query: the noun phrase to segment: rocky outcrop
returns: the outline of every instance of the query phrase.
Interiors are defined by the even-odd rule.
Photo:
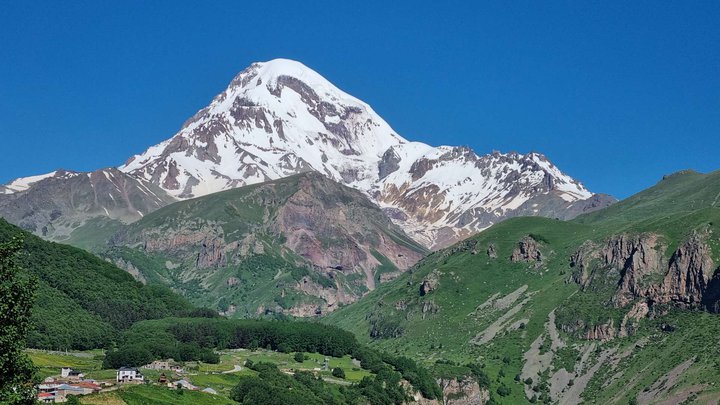
[[[487,256],[491,259],[496,259],[497,257],[497,252],[495,244],[492,243],[488,245],[486,252]]]
[[[617,332],[614,326],[614,322],[611,318],[608,322],[599,325],[587,326],[583,329],[585,330],[582,337],[587,340],[597,340],[603,342],[610,341],[616,336]]]
[[[424,296],[434,291],[438,288],[439,284],[439,273],[437,270],[433,270],[421,283],[419,289],[420,296]]]
[[[636,303],[631,307],[630,311],[625,314],[621,323],[618,334],[619,337],[626,337],[632,335],[637,328],[640,321],[648,315],[649,311],[649,306],[646,302],[642,301]]]
[[[227,264],[225,252],[225,245],[223,240],[219,238],[210,238],[204,240],[201,245],[196,261],[196,267],[200,269],[215,267],[213,268],[223,267]]]
[[[511,262],[528,262],[541,263],[543,259],[543,255],[540,250],[540,244],[531,236],[526,236],[519,241],[510,258]]]
[[[668,260],[662,257],[666,246],[657,234],[647,233],[636,235],[623,234],[609,238],[602,247],[590,241],[585,242],[570,258],[570,264],[573,269],[572,280],[585,289],[604,289],[606,285],[615,289],[609,304],[620,309],[631,306],[624,316],[617,330],[611,322],[587,328],[582,321],[567,327],[569,331],[581,331],[584,338],[596,340],[607,340],[617,336],[624,337],[633,334],[643,318],[652,314],[656,304],[667,304],[688,308],[703,308],[717,312],[720,295],[720,277],[713,261],[707,241],[708,235],[693,231],[679,246]]]
[[[123,260],[121,257],[117,259],[112,262],[118,267],[126,271],[133,276],[136,280],[141,282],[141,283],[145,284],[148,282],[144,276],[131,262]]]
[[[715,267],[710,254],[710,248],[705,242],[703,237],[697,233],[693,233],[685,242],[680,245],[671,258],[668,271],[659,290],[659,296],[651,296],[650,298],[659,302],[673,302],[684,306],[695,307],[701,304],[704,300],[704,296],[708,291],[711,279],[715,271]]]
[[[571,255],[570,260],[570,266],[573,270],[571,277],[573,281],[581,286],[584,290],[589,284],[593,269],[592,269],[591,265],[593,261],[599,258],[599,250],[595,244],[590,241],[585,241],[576,252]]]
[[[440,310],[440,308],[434,301],[430,300],[426,300],[428,301],[423,301],[421,309],[422,317],[422,319],[426,319],[426,315],[432,315],[437,314]]]
[[[411,392],[412,399],[411,403],[421,405],[481,405],[487,403],[490,398],[490,394],[488,390],[480,387],[476,380],[470,376],[462,376],[458,378],[441,378],[436,380],[442,390],[443,396],[441,399],[436,399],[430,400],[423,397],[420,392],[416,392],[410,384],[404,381],[402,383],[408,392]]]
[[[590,241],[586,241],[570,258],[570,265],[573,270],[572,279],[584,289],[595,288],[599,285],[610,283],[615,286],[615,292],[611,302],[618,307],[624,307],[635,299],[646,295],[654,275],[658,275],[664,273],[662,253],[664,248],[656,234],[647,233],[638,235],[629,235],[625,234],[609,238],[604,245],[600,246]]]
[[[623,307],[635,299],[647,294],[648,286],[644,281],[648,276],[655,274],[662,274],[662,255],[663,247],[659,242],[656,234],[644,234],[637,237],[631,238],[624,235],[618,238],[611,239],[601,254],[607,265],[612,266],[620,270],[620,281],[613,299],[616,306]]]

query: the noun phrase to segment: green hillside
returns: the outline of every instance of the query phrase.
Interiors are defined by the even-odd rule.
[[[233,317],[252,317],[265,314],[309,316],[330,311],[355,300],[380,282],[380,276],[413,264],[427,252],[397,227],[362,193],[334,182],[316,173],[306,173],[274,181],[238,188],[172,204],[147,215],[142,219],[120,229],[110,240],[110,246],[97,252],[120,266],[136,272],[147,281],[167,285],[196,304],[211,307]]]
[[[24,248],[18,257],[18,263],[29,273],[38,278],[38,288],[32,314],[34,329],[27,340],[30,347],[53,349],[88,349],[106,346],[116,339],[120,331],[127,329],[134,323],[141,320],[192,314],[195,309],[188,301],[162,286],[141,284],[126,272],[91,254],[73,247],[43,240],[0,219],[0,243],[17,236],[24,238]]]
[[[668,176],[653,187],[608,208],[567,222],[540,218],[516,218],[505,221],[448,249],[432,253],[400,278],[382,286],[357,303],[329,315],[324,321],[355,332],[361,340],[388,351],[411,356],[428,364],[447,361],[461,363],[477,359],[484,363],[492,379],[493,399],[513,404],[531,399],[572,403],[584,398],[603,403],[626,403],[631,399],[664,398],[680,402],[689,398],[720,398],[720,389],[713,386],[720,378],[717,337],[720,332],[720,315],[708,313],[719,291],[714,278],[706,280],[702,301],[686,303],[659,287],[666,276],[661,273],[641,273],[642,266],[667,269],[688,256],[705,262],[705,278],[713,275],[720,260],[720,248],[717,236],[720,223],[720,172],[705,174],[686,172]],[[634,239],[656,241],[630,251],[633,255],[620,271],[602,262],[616,244],[620,250]],[[629,293],[618,280],[626,280],[632,271],[636,279]],[[526,241],[531,258],[523,261],[519,242]],[[631,310],[650,306],[650,314],[635,318]],[[571,265],[571,256],[578,261],[587,250],[585,261]],[[541,261],[534,260],[533,247],[541,252]],[[651,246],[655,250],[638,252]],[[589,279],[579,282],[587,272]],[[652,257],[662,257],[654,264]],[[619,329],[624,319],[624,333]]]

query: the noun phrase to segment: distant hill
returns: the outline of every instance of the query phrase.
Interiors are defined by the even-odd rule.
[[[642,403],[662,399],[677,404],[688,398],[714,400],[720,398],[718,355],[720,279],[720,171],[704,174],[687,171],[667,176],[653,187],[605,209],[578,217],[570,222],[540,218],[513,218],[441,251],[434,252],[396,280],[383,285],[358,302],[329,315],[323,321],[355,332],[361,339],[383,349],[415,356],[429,363],[439,360],[462,362],[472,358],[484,362],[495,387],[509,387],[508,399],[515,403],[531,399],[575,403],[583,398],[600,403],[626,403],[632,399]]]
[[[380,283],[398,276],[428,252],[408,236],[362,193],[314,172],[308,172],[278,180],[221,192],[166,206],[119,230],[111,239],[109,249],[97,252],[146,281],[164,284],[181,293],[197,304],[215,308],[230,316],[251,317],[267,314],[314,316],[332,311],[339,306],[353,302]]]

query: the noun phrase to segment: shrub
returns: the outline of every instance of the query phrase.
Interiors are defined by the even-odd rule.
[[[332,374],[333,376],[338,378],[345,379],[345,374],[343,369],[339,367],[335,367],[334,369],[333,367]]]

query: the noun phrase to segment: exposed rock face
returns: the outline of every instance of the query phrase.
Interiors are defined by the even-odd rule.
[[[136,280],[141,282],[146,285],[147,281],[141,272],[130,262],[126,261],[122,259],[117,259],[113,263],[118,267],[126,271],[133,276]]]
[[[598,248],[590,241],[586,241],[570,258],[570,267],[573,268],[572,280],[578,284],[584,289],[588,286],[592,272],[591,264],[593,260],[597,259],[600,253]]]
[[[614,321],[610,319],[605,323],[593,325],[587,325],[583,320],[578,320],[572,324],[566,324],[560,325],[560,329],[567,333],[579,333],[580,337],[587,340],[609,341],[616,337],[617,331],[614,326]]]
[[[199,268],[221,267],[226,266],[225,245],[221,238],[210,238],[203,241],[201,245],[200,251],[197,256],[196,267]]]
[[[649,305],[645,302],[641,301],[634,304],[628,313],[624,317],[621,323],[619,330],[618,337],[626,337],[632,335],[637,328],[637,324],[645,317],[649,314]]]
[[[646,295],[650,284],[646,279],[651,279],[654,274],[663,274],[662,255],[663,247],[657,235],[648,233],[634,236],[624,234],[611,238],[601,247],[589,241],[585,242],[570,258],[570,265],[573,269],[572,277],[575,282],[581,285],[583,289],[593,288],[593,284],[616,283],[616,290],[612,300],[615,306],[623,307],[638,297]]]
[[[436,400],[427,400],[418,394],[414,395],[414,401],[420,405],[480,405],[486,403],[490,398],[488,390],[480,388],[479,384],[472,378],[467,376],[459,379],[438,379],[437,381],[443,392],[443,396],[442,401]]]
[[[615,328],[612,319],[609,321],[601,325],[596,325],[591,328],[585,332],[584,338],[588,340],[598,340],[602,342],[606,342],[613,339],[616,333]]]
[[[709,248],[699,234],[693,233],[675,252],[670,261],[669,269],[661,287],[659,297],[654,297],[657,301],[664,302],[670,301],[690,307],[698,306],[702,302],[709,285],[715,269]]]
[[[662,273],[662,246],[658,244],[658,237],[653,234],[645,234],[635,238],[629,238],[625,236],[610,241],[601,254],[607,265],[617,267],[621,272],[621,279],[616,293],[613,299],[617,306],[624,307],[634,299],[647,294],[647,287],[643,281],[649,275]]]
[[[495,245],[491,243],[492,244],[489,244],[486,252],[488,257],[492,259],[496,259],[497,257],[497,253]]]
[[[612,322],[588,329],[580,324],[568,327],[569,330],[585,330],[583,337],[596,340],[610,339],[616,335],[623,337],[632,334],[640,320],[651,313],[655,304],[669,304],[690,308],[706,308],[712,311],[717,310],[720,283],[714,280],[713,275],[718,273],[710,253],[710,249],[705,240],[707,236],[694,231],[676,250],[669,260],[663,258],[665,246],[658,235],[650,233],[635,235],[622,234],[611,238],[601,247],[589,241],[583,244],[570,258],[570,264],[573,269],[572,279],[584,289],[596,289],[608,284],[614,288],[614,293],[609,304],[622,309],[633,303],[616,331]]]
[[[514,249],[510,258],[511,262],[534,262],[539,263],[543,261],[543,256],[540,250],[540,244],[530,236],[526,236],[518,242],[517,247]]]
[[[423,280],[420,286],[419,291],[421,296],[425,296],[438,288],[439,284],[439,274],[437,271],[433,271]]]

